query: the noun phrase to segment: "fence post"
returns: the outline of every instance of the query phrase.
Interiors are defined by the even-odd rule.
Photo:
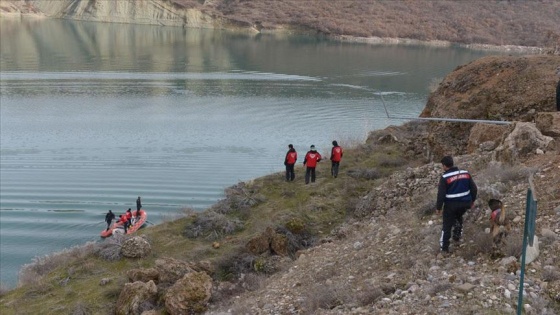
[[[533,245],[535,230],[535,226],[537,207],[537,199],[535,194],[535,190],[533,184],[533,177],[534,176],[530,175],[529,180],[529,187],[527,191],[526,208],[525,217],[525,221],[523,239],[520,276],[519,291],[517,307],[517,315],[521,315],[523,304],[523,296],[524,280],[526,257],[526,253],[527,243],[529,243],[532,247]]]

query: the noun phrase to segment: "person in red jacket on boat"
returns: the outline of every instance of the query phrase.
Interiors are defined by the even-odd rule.
[[[126,214],[122,214],[121,216],[120,214],[119,221],[116,223],[121,223],[124,228],[124,233],[127,234],[128,226],[128,219]]]
[[[131,209],[132,208],[129,208],[126,213],[127,219],[127,223],[129,228],[132,224],[133,215]]]
[[[297,153],[292,144],[288,144],[289,149],[286,155],[284,163],[284,164],[286,168],[286,181],[293,181],[295,178],[295,174],[294,167],[297,160]]]
[[[342,147],[339,146],[336,140],[332,142],[333,148],[332,146],[331,155],[330,159],[332,163],[331,170],[331,174],[335,179],[338,175],[338,173],[339,165],[343,155],[343,151]]]
[[[305,184],[309,184],[310,179],[312,183],[315,182],[316,176],[315,169],[317,165],[318,162],[321,161],[321,156],[316,150],[314,145],[311,145],[310,149],[307,153],[304,159],[303,164],[307,167],[306,169],[305,180]]]

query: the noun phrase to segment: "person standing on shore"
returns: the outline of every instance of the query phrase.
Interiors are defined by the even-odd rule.
[[[287,145],[289,149],[286,154],[284,164],[286,168],[286,181],[293,181],[295,178],[295,174],[294,167],[297,160],[297,153],[292,144]]]
[[[444,172],[439,181],[436,205],[436,214],[441,214],[443,207],[443,214],[442,233],[440,239],[440,248],[442,253],[449,253],[449,249],[451,234],[453,228],[453,240],[459,242],[462,235],[463,215],[468,209],[473,208],[477,195],[477,187],[469,172],[465,170],[459,170],[454,164],[452,156],[444,156],[441,161]]]
[[[141,211],[142,206],[141,202],[141,198],[139,195],[136,201],[137,213],[138,216],[140,209]]]
[[[316,176],[315,169],[317,165],[317,163],[321,161],[321,156],[316,150],[315,146],[311,145],[310,149],[307,153],[303,162],[303,166],[307,166],[306,170],[305,179],[305,184],[309,184],[310,179],[312,183],[315,182]]]
[[[111,211],[113,210],[109,210],[105,217],[105,221],[107,224],[106,232],[107,231],[108,231],[111,225],[113,220],[115,219],[115,214]]]
[[[336,140],[332,142],[333,147],[331,151],[331,155],[330,159],[332,164],[331,167],[331,174],[335,179],[338,175],[339,165],[342,157],[343,155],[343,150],[338,144]]]

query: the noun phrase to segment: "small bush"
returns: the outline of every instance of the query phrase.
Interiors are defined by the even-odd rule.
[[[336,290],[331,286],[326,285],[322,284],[317,284],[311,289],[307,292],[306,301],[306,310],[309,314],[319,309],[327,310],[332,309],[337,306],[342,304],[342,301],[340,300]]]
[[[121,251],[122,244],[126,240],[126,236],[117,234],[116,234],[111,237],[106,239],[102,242],[98,244],[96,251],[97,256],[105,260],[110,261],[114,261],[118,260],[122,258]]]
[[[400,156],[390,155],[381,155],[377,160],[378,165],[382,167],[389,168],[396,168],[401,167],[407,164],[408,162],[407,160]]]
[[[89,307],[85,304],[82,302],[78,302],[75,306],[72,312],[72,315],[86,315],[93,314]]]
[[[365,306],[374,304],[374,303],[380,299],[385,296],[385,295],[382,289],[378,286],[368,286],[356,294],[356,303],[360,306]]]
[[[359,168],[361,169],[352,169],[347,172],[348,176],[358,179],[374,180],[383,177],[383,173],[376,169],[363,169]]]
[[[96,248],[96,242],[88,242],[88,243],[65,249],[59,252],[43,256],[33,258],[32,263],[24,265],[21,269],[19,275],[19,281],[20,285],[37,283],[42,277],[59,267],[67,266],[79,259],[84,259],[85,257],[94,253]]]
[[[186,237],[191,238],[205,237],[211,240],[216,240],[226,235],[231,234],[239,230],[243,227],[243,223],[239,220],[235,218],[229,218],[225,215],[211,210],[207,210],[196,215],[191,223],[189,223],[185,229],[184,234]]]
[[[249,253],[240,251],[227,255],[221,256],[217,262],[217,270],[216,274],[219,281],[231,281],[237,279],[240,274],[246,274],[250,273],[254,271],[254,262],[256,257]]]
[[[523,242],[522,238],[518,237],[513,237],[515,236],[511,235],[510,236],[506,238],[503,250],[505,255],[508,256],[520,257],[522,253],[523,246]]]

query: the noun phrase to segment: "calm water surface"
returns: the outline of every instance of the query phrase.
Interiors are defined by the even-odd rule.
[[[344,43],[301,36],[254,36],[215,31],[118,24],[100,24],[54,20],[0,20],[0,282],[9,286],[16,285],[19,267],[35,257],[98,238],[105,212],[109,209],[119,213],[134,205],[136,197],[141,195],[150,221],[156,223],[186,207],[202,210],[223,197],[223,189],[238,182],[282,170],[287,143],[292,143],[302,155],[312,143],[327,155],[332,140],[336,138],[343,147],[348,141],[364,140],[368,131],[404,122],[387,118],[380,96],[384,96],[390,115],[416,117],[425,104],[430,81],[444,76],[457,66],[485,55],[464,49],[408,46],[387,46]]]

